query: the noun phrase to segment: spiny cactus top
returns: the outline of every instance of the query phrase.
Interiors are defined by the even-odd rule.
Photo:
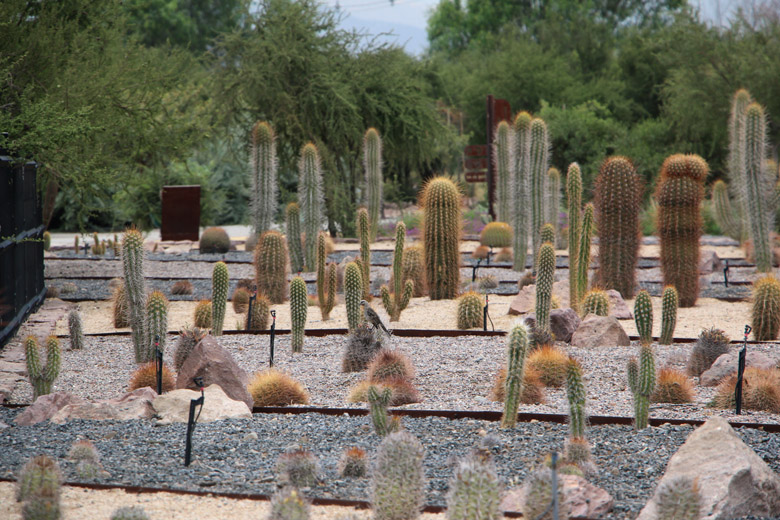
[[[461,228],[460,189],[449,179],[442,176],[429,180],[421,195],[421,204],[424,209],[423,241],[425,250],[426,279],[429,285],[429,292],[431,299],[451,299],[458,295],[460,277],[459,264],[460,260],[459,241]]]
[[[299,167],[298,202],[300,206],[302,224],[306,237],[304,251],[305,262],[307,270],[313,271],[316,266],[316,238],[324,218],[324,203],[320,157],[316,146],[312,143],[308,143],[302,148]]]
[[[372,127],[367,130],[364,136],[363,147],[364,152],[363,159],[366,187],[366,203],[369,211],[371,235],[373,241],[376,237],[382,200],[382,142],[378,131]]]
[[[257,236],[270,228],[275,216],[277,205],[277,169],[278,163],[276,155],[276,147],[274,131],[268,122],[258,122],[254,126],[252,132],[251,168],[251,178],[252,182],[251,203],[254,232]]]

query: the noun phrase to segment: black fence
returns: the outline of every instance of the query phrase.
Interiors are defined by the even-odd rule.
[[[43,230],[41,208],[36,186],[37,163],[16,161],[7,155],[5,151],[0,149],[0,348],[9,340],[26,317],[40,306],[45,297],[43,251]]]

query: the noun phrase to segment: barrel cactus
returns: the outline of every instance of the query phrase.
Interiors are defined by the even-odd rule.
[[[258,292],[265,294],[274,304],[283,303],[287,298],[287,282],[288,266],[287,261],[288,257],[286,241],[283,235],[276,231],[267,231],[260,238],[255,251],[254,262]]]
[[[776,278],[770,275],[757,280],[754,285],[753,292],[753,300],[751,320],[752,324],[753,334],[757,341],[772,341],[778,338],[778,333],[780,330],[780,281]]]
[[[586,294],[582,303],[582,315],[593,314],[599,316],[608,316],[610,311],[610,304],[608,295],[603,290],[597,289],[593,289]]]
[[[446,516],[447,520],[499,520],[504,517],[501,511],[501,484],[492,463],[484,460],[477,456],[470,456],[462,460],[452,475],[447,496],[447,507]]]
[[[461,219],[460,200],[460,191],[452,181],[444,177],[436,177],[427,183],[421,194],[421,205],[424,210],[423,236],[426,279],[428,283],[430,298],[434,300],[456,298],[459,289],[460,275],[460,261],[459,246]]]
[[[513,233],[511,227],[506,222],[491,222],[484,227],[480,234],[480,244],[491,248],[498,247],[502,248],[511,246]]]
[[[477,293],[472,291],[464,294],[458,298],[457,315],[457,325],[458,329],[468,329],[483,326],[483,312],[481,296]]]
[[[306,284],[302,277],[297,276],[292,279],[290,286],[290,311],[291,315],[292,347],[292,352],[302,352],[304,338],[304,334],[308,308]]]

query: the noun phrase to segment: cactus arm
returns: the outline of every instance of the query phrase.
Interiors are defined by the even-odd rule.
[[[302,277],[297,276],[291,281],[290,290],[290,301],[292,344],[292,350],[295,354],[303,351],[304,335],[308,306],[306,284]]]
[[[566,180],[567,200],[568,205],[567,209],[568,227],[569,281],[570,303],[571,308],[577,310],[579,303],[579,295],[577,281],[577,264],[580,235],[581,200],[582,198],[582,184],[580,168],[577,163],[572,163],[569,167]]]
[[[217,337],[222,335],[222,331],[224,323],[229,283],[229,275],[227,265],[223,262],[218,262],[214,265],[212,279],[212,304],[213,308],[212,319],[212,334]]]
[[[676,289],[672,286],[667,286],[664,290],[662,296],[662,331],[659,339],[659,343],[665,345],[671,344],[673,340],[673,336],[676,325],[678,302],[678,295]]]
[[[653,318],[652,305],[649,293],[644,289],[637,294],[634,307],[634,318],[638,333],[642,344],[648,344],[652,343],[652,332]]]

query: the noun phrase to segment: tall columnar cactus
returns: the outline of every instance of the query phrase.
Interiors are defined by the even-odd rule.
[[[229,284],[229,275],[227,265],[220,261],[214,265],[212,277],[212,336],[221,336],[224,323]]]
[[[585,408],[586,396],[582,373],[582,367],[575,359],[569,359],[567,366],[566,379],[566,389],[569,406],[569,426],[570,436],[574,439],[581,439],[585,437],[585,429],[587,420],[587,416]]]
[[[383,183],[382,170],[382,142],[378,131],[372,127],[367,130],[364,136],[363,145],[363,158],[365,175],[366,191],[366,202],[368,209],[370,220],[370,236],[372,241],[376,239],[381,208],[382,200],[382,187]]]
[[[291,324],[291,343],[293,352],[302,352],[303,347],[305,326],[307,317],[308,303],[306,284],[302,277],[297,276],[292,279],[290,286],[290,302]]]
[[[350,332],[355,330],[361,321],[361,315],[360,302],[362,298],[362,273],[356,262],[350,262],[345,266],[344,283],[344,295],[348,321],[348,325]]]
[[[255,249],[254,259],[257,290],[267,296],[275,304],[283,303],[287,297],[287,265],[288,255],[286,242],[284,236],[275,231],[267,231],[261,236]]]
[[[406,308],[414,292],[415,284],[413,280],[409,279],[404,282],[403,272],[404,258],[404,246],[406,231],[406,226],[401,220],[396,224],[396,232],[394,256],[393,261],[393,276],[394,292],[391,296],[388,288],[385,284],[381,288],[381,296],[383,305],[390,316],[390,321],[399,321],[401,312]]]
[[[258,121],[254,126],[252,132],[252,145],[250,162],[252,186],[251,197],[252,228],[257,237],[271,228],[276,213],[277,203],[277,171],[278,163],[276,155],[276,147],[274,131],[269,123]]]
[[[540,239],[542,244],[548,242],[555,246],[555,239],[556,235],[554,226],[548,222],[543,225],[540,231]]]
[[[757,341],[772,341],[778,338],[778,333],[780,330],[780,281],[773,276],[769,275],[757,280],[754,285],[753,292],[753,300],[751,322],[754,336]]]
[[[304,268],[303,250],[302,246],[300,224],[300,205],[296,202],[290,202],[286,208],[286,231],[288,244],[289,248],[290,266],[292,272],[297,273],[302,272]]]
[[[155,342],[158,341],[160,350],[164,352],[166,343],[166,338],[168,326],[168,307],[169,303],[164,294],[159,291],[154,291],[148,296],[146,304],[146,311],[148,323],[149,344],[145,356],[145,363],[155,359]]]
[[[550,331],[550,313],[552,301],[552,291],[555,273],[555,252],[553,246],[550,242],[546,242],[541,245],[538,257],[536,287],[536,296],[535,307],[537,327],[543,330]]]
[[[363,299],[371,301],[370,284],[370,268],[371,264],[370,239],[370,225],[368,211],[364,208],[360,208],[357,213],[357,229],[360,246],[360,264],[362,271],[363,293]]]
[[[666,286],[662,294],[662,320],[661,335],[658,342],[663,345],[668,345],[672,343],[674,331],[676,326],[678,303],[678,295],[674,286]]]
[[[331,263],[326,271],[327,252],[326,254],[326,239],[324,231],[319,233],[317,245],[317,277],[316,281],[318,296],[318,302],[321,312],[322,320],[325,321],[329,319],[329,315],[335,304],[335,299],[337,280],[337,268],[335,264]]]
[[[305,245],[304,249],[305,267],[306,271],[313,271],[316,267],[316,239],[324,217],[324,201],[320,157],[316,146],[312,143],[308,143],[303,147],[299,165],[298,202],[300,206],[302,223],[305,234]]]
[[[448,488],[446,516],[447,520],[499,520],[504,517],[500,510],[501,498],[501,485],[492,463],[476,457],[468,457],[462,461],[454,472]]]
[[[655,362],[653,349],[651,345],[642,345],[640,348],[640,354],[639,363],[634,357],[629,361],[628,368],[628,378],[629,386],[634,396],[635,418],[635,426],[637,430],[645,429],[648,425],[649,405],[650,396],[654,390],[656,381],[655,370]]]
[[[501,428],[513,428],[516,422],[523,382],[524,366],[529,344],[529,336],[527,327],[523,324],[517,324],[510,332],[506,354],[507,358],[507,373],[505,381],[505,394],[504,409],[501,422]]]
[[[427,183],[421,194],[421,205],[424,211],[423,237],[426,278],[429,288],[429,295],[432,300],[456,298],[459,289],[460,275],[460,262],[459,245],[461,220],[460,199],[460,191],[452,181],[444,177],[436,177]]]
[[[140,363],[149,361],[145,355],[148,343],[146,327],[145,308],[145,300],[146,296],[143,267],[144,252],[143,247],[143,237],[137,229],[131,228],[124,233],[122,244],[122,257],[125,282],[125,292],[128,304],[128,320],[131,328],[136,362]]]
[[[745,199],[746,193],[745,132],[747,107],[754,102],[749,92],[744,89],[740,89],[735,92],[732,101],[728,131],[729,135],[728,172],[731,183],[729,187],[734,196],[734,215],[739,218],[738,227],[740,233],[739,240],[744,239],[750,225],[743,221],[747,213],[747,208]]]
[[[722,180],[716,180],[712,187],[711,197],[714,217],[717,224],[726,235],[741,242],[745,237],[743,215],[739,214],[737,205],[732,205],[730,198],[729,200],[728,185]]]
[[[547,172],[549,165],[549,137],[546,123],[541,118],[534,118],[531,123],[530,132],[530,169],[531,189],[530,194],[532,243],[534,253],[538,253],[542,244],[540,233],[547,216],[546,202],[549,197],[547,185]]]
[[[699,240],[702,233],[702,220],[700,208],[703,195],[703,183],[708,173],[707,163],[697,155],[676,154],[669,157],[663,163],[655,196],[658,203],[658,229],[661,247],[661,264],[664,284],[675,286],[678,292],[680,307],[692,307],[698,298],[699,288]]]
[[[570,164],[567,173],[566,185],[567,199],[568,235],[569,285],[570,307],[576,310],[578,308],[579,296],[577,285],[577,263],[581,223],[582,186],[581,171],[577,162]]]
[[[533,118],[528,112],[522,111],[516,117],[514,123],[515,145],[515,167],[513,185],[513,196],[512,219],[507,222],[512,224],[514,232],[514,239],[513,243],[514,257],[513,269],[520,272],[525,269],[528,245],[528,230],[530,223],[530,163],[531,123]]]
[[[73,309],[68,314],[68,318],[69,334],[71,349],[76,350],[82,349],[84,345],[84,341],[83,324],[81,315],[77,309]]]
[[[640,242],[640,233],[639,212],[641,200],[641,182],[631,161],[625,157],[617,156],[606,159],[601,166],[600,173],[596,180],[595,196],[596,224],[599,234],[599,267],[598,276],[599,284],[606,289],[615,289],[625,298],[630,298],[634,295],[635,281],[635,273]]]
[[[418,439],[404,431],[399,431],[385,437],[378,448],[372,473],[371,500],[375,520],[414,520],[418,518],[423,505],[426,486],[423,468],[424,448]]]
[[[547,172],[547,190],[548,199],[546,202],[546,209],[547,213],[546,222],[552,224],[557,238],[560,234],[559,214],[560,208],[561,180],[561,175],[559,170],[554,167],[550,167]]]
[[[585,206],[580,233],[576,264],[576,281],[577,295],[576,299],[577,307],[572,308],[579,309],[580,303],[584,297],[588,289],[588,277],[590,262],[590,255],[593,230],[594,210],[594,206],[590,203]]]
[[[605,291],[598,289],[591,289],[583,298],[581,306],[582,308],[582,315],[592,314],[605,317],[609,315],[610,309],[610,305],[609,298]]]
[[[369,411],[376,434],[381,437],[384,437],[393,431],[393,424],[388,417],[387,408],[390,402],[393,390],[389,387],[385,387],[380,391],[375,385],[370,385],[367,391],[367,400],[369,404]]]
[[[59,343],[56,336],[49,336],[46,341],[46,364],[42,365],[40,359],[38,340],[33,336],[28,336],[25,341],[25,349],[27,370],[29,379],[33,389],[33,400],[36,400],[39,396],[51,393],[52,385],[59,374],[61,364]]]
[[[498,200],[497,211],[497,220],[503,222],[510,222],[510,218],[512,214],[512,181],[514,166],[514,135],[513,130],[509,123],[505,121],[501,121],[497,126],[492,150],[494,155],[497,175],[497,196]]]
[[[645,290],[641,290],[636,297],[634,307],[634,317],[641,344],[652,344],[653,311],[651,299],[649,293]]]
[[[753,241],[756,261],[757,271],[762,272],[770,272],[772,267],[772,254],[770,244],[770,232],[772,228],[774,216],[774,208],[770,206],[774,191],[775,173],[769,171],[766,167],[767,144],[766,137],[766,118],[763,107],[755,102],[747,107],[745,118],[745,182],[743,199],[747,212],[750,229],[750,234]]]

